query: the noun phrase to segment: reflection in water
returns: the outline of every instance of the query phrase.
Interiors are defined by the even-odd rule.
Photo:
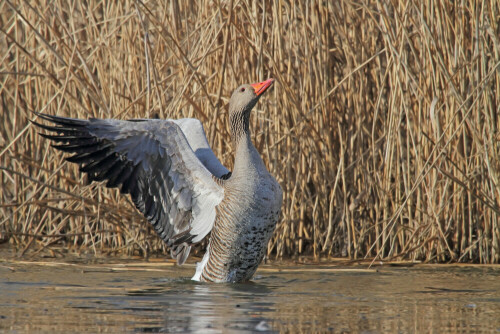
[[[111,270],[105,266],[89,269],[82,266],[43,266],[0,263],[0,331],[27,332],[39,331],[52,332],[189,332],[208,333],[231,332],[364,332],[374,333],[397,332],[500,332],[500,295],[499,268],[468,267],[464,268],[454,267],[381,268],[377,271],[335,271],[312,270],[308,267],[301,271],[296,267],[289,271],[285,268],[280,272],[264,266],[255,282],[246,284],[202,284],[185,279],[192,268],[165,267],[160,270],[153,270],[146,266],[121,271]]]
[[[264,300],[271,290],[262,285],[253,283],[241,284],[222,284],[216,285],[191,282],[191,284],[183,284],[184,290],[168,290],[158,296],[161,300],[159,302],[163,317],[162,332],[187,332],[216,333],[224,329],[232,329],[242,331],[269,330],[271,320],[264,315],[273,311],[273,302],[255,302],[255,297]]]

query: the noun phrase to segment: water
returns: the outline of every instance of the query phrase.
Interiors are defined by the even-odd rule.
[[[267,332],[402,333],[458,333],[475,332],[500,333],[500,267],[418,266],[408,268],[383,266],[371,271],[349,267],[344,269],[307,266],[261,266],[253,283],[243,284],[202,284],[188,280],[194,272],[194,265],[178,267],[166,263],[78,264],[15,262],[2,261],[0,265],[0,332],[24,333],[39,332],[93,332],[196,332],[200,333]]]

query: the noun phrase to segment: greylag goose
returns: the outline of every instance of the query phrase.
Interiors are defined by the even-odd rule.
[[[120,187],[121,193],[130,195],[135,205],[170,248],[171,255],[180,266],[186,261],[192,246],[210,234],[207,250],[202,259],[197,265],[193,280],[215,282],[241,282],[251,279],[263,257],[279,216],[282,202],[282,191],[279,184],[266,168],[250,137],[249,122],[250,112],[264,92],[274,83],[273,78],[260,83],[242,85],[234,91],[229,103],[229,115],[231,139],[235,152],[234,169],[232,173],[223,166],[210,148],[201,122],[196,119],[184,119],[172,120],[148,119],[122,120],[93,118],[86,120],[53,116],[37,113],[38,117],[54,124],[50,126],[34,122],[39,127],[58,134],[40,134],[55,142],[52,146],[64,152],[75,153],[66,160],[80,165],[80,171],[88,174],[90,181],[106,181],[106,187]]]

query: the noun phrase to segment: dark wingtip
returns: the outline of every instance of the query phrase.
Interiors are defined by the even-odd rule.
[[[53,116],[47,115],[36,111],[32,111],[32,113],[33,113],[37,116],[45,120],[49,121],[54,122],[52,118],[53,117],[55,116]],[[29,120],[33,123],[40,124],[33,121]]]
[[[57,142],[69,142],[76,139],[76,140],[81,139],[89,139],[81,137],[83,138],[78,137],[78,138],[70,136],[62,135],[52,135],[41,133],[38,134],[44,138]]]
[[[45,120],[62,126],[77,127],[82,127],[87,126],[88,122],[87,120],[77,119],[65,117],[49,115],[34,111],[32,111],[35,115]],[[30,120],[30,122],[34,123],[34,122],[38,125],[39,123]]]
[[[38,134],[44,138],[51,140],[57,141],[61,141],[66,138],[63,137],[65,136],[58,136],[46,134],[42,133],[40,133]]]
[[[42,124],[35,121],[30,120],[31,123],[43,129],[54,132],[75,131],[74,130],[70,128],[51,126]]]

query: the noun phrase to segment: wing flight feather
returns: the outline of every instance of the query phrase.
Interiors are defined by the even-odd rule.
[[[192,244],[199,242],[211,231],[216,217],[216,206],[223,200],[224,190],[216,180],[230,174],[215,156],[209,146],[201,123],[196,119],[173,120],[139,120],[127,121],[108,119],[93,119],[85,120],[53,116],[37,113],[39,117],[55,125],[48,125],[32,122],[43,129],[57,134],[41,134],[46,138],[56,142],[52,146],[61,151],[75,154],[65,159],[80,165],[80,171],[88,174],[91,180],[106,181],[106,187],[120,187],[121,193],[130,194],[136,207],[154,227],[159,236],[171,247],[171,254],[180,265],[187,259]]]

